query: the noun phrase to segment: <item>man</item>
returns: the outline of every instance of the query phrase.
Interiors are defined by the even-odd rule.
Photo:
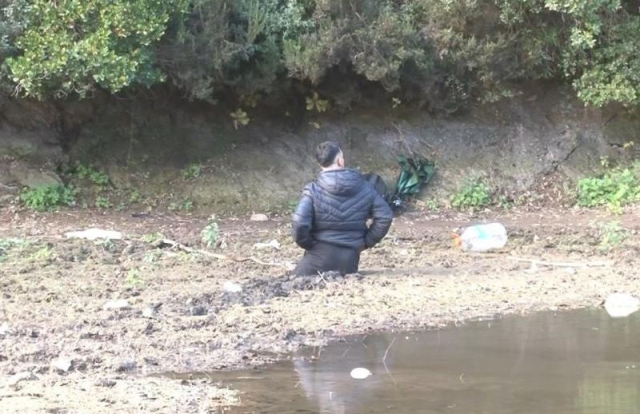
[[[386,202],[362,176],[359,172],[345,168],[344,154],[336,142],[324,142],[316,148],[316,159],[322,169],[316,181],[306,186],[293,217],[293,236],[296,243],[306,251],[302,259],[294,271],[295,275],[314,275],[320,272],[337,271],[343,274],[357,273],[361,251],[372,247],[382,240],[390,228],[393,216],[391,209]],[[367,226],[368,218],[372,218],[371,226]]]

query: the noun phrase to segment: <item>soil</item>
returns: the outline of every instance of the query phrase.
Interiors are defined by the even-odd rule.
[[[209,256],[177,250],[157,242],[162,237],[202,250],[200,233],[207,223],[207,218],[180,215],[111,213],[72,210],[51,214],[36,214],[6,209],[0,216],[0,413],[221,412],[240,402],[233,390],[205,379],[175,380],[158,374],[171,372],[212,371],[254,367],[283,358],[302,347],[320,345],[343,335],[385,330],[433,329],[474,319],[553,309],[571,309],[600,304],[608,294],[618,291],[640,294],[637,271],[640,223],[634,210],[615,217],[606,212],[560,209],[495,211],[473,216],[449,212],[412,212],[397,218],[391,232],[381,245],[363,254],[360,274],[343,277],[332,274],[309,278],[290,277],[285,267],[297,260],[302,252],[290,240],[288,217],[273,215],[268,222],[253,222],[246,217],[219,219],[219,246],[208,251],[231,256],[253,256],[264,262],[282,265],[267,266],[251,261],[220,260]],[[475,221],[498,219],[509,228],[510,241],[503,251],[480,255],[460,252],[451,245],[451,231]],[[125,240],[104,242],[65,239],[65,232],[95,227],[122,232]],[[105,309],[105,305],[116,298],[128,301],[124,309]],[[619,220],[622,231],[603,230],[602,224]],[[242,292],[229,292],[229,281],[242,286]],[[276,240],[271,246],[256,246]],[[551,261],[562,266],[546,266]]]

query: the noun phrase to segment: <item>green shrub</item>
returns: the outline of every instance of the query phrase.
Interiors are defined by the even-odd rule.
[[[219,238],[219,227],[213,216],[209,220],[208,225],[202,230],[201,235],[201,239],[203,243],[209,248],[217,246]]]
[[[108,185],[110,181],[109,175],[102,171],[100,171],[95,168],[91,166],[87,166],[82,164],[77,164],[75,168],[75,174],[81,179],[89,180],[94,184],[99,186],[104,187]]]
[[[616,168],[598,177],[590,177],[579,180],[578,185],[578,205],[585,207],[607,206],[611,210],[619,213],[625,205],[637,200],[640,195],[640,191],[638,179],[634,171],[628,168]]]
[[[609,251],[619,247],[627,240],[629,235],[627,230],[620,225],[620,222],[616,221],[612,221],[599,226],[599,246],[602,251]]]
[[[180,16],[188,5],[188,1],[126,0],[68,0],[57,2],[46,0],[33,0],[28,2],[14,1],[23,19],[24,27],[14,41],[20,53],[7,59],[6,63],[11,79],[16,83],[16,91],[25,95],[42,98],[52,96],[63,97],[70,94],[85,95],[97,85],[112,92],[116,92],[132,84],[138,83],[148,85],[164,79],[164,74],[155,66],[155,44],[163,35],[172,16]]]
[[[183,178],[186,180],[189,180],[197,178],[201,176],[202,172],[202,168],[201,164],[193,163],[188,166],[182,171]]]
[[[53,210],[61,206],[69,206],[75,204],[76,189],[70,186],[60,185],[54,185],[50,186],[43,186],[23,191],[20,197],[27,208],[38,211],[46,211]]]
[[[86,95],[98,86],[113,93],[137,85],[149,86],[167,79],[184,92],[186,98],[214,102],[221,97],[235,98],[261,92],[274,98],[267,103],[279,104],[292,95],[308,96],[311,86],[336,107],[345,108],[373,89],[383,90],[400,101],[439,111],[452,112],[475,101],[491,102],[515,95],[510,86],[518,82],[545,79],[562,81],[574,87],[582,101],[599,107],[613,101],[630,106],[640,103],[640,18],[636,2],[604,0],[348,0],[92,0],[3,0],[0,4],[0,57],[5,63],[5,79],[16,93],[44,98]]]
[[[96,198],[95,203],[96,208],[103,209],[108,209],[112,207],[114,207],[108,197],[100,196]]]
[[[128,271],[125,280],[125,285],[129,287],[139,287],[144,285],[144,281],[142,278],[138,269],[133,268]]]
[[[471,209],[476,210],[487,206],[492,203],[491,192],[488,186],[479,180],[467,181],[451,198],[451,205],[455,208],[463,210]]]

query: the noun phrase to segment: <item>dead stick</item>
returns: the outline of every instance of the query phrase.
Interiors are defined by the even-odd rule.
[[[198,249],[194,249],[189,247],[185,245],[169,239],[164,239],[159,243],[165,244],[183,251],[193,254],[200,254],[205,256],[214,258],[220,260],[229,260],[237,262],[253,261],[254,262],[261,265],[266,266],[286,267],[286,265],[281,263],[268,263],[254,257],[236,257],[219,254],[214,253]]]
[[[470,256],[476,257],[483,258],[502,258],[513,261],[519,262],[534,263],[541,266],[560,267],[591,268],[589,267],[607,267],[613,264],[610,262],[586,262],[582,263],[560,262],[549,262],[537,259],[533,259],[520,257],[510,256],[504,254],[490,253],[484,253],[480,254],[473,254]]]
[[[587,268],[592,267],[604,267],[611,266],[611,262],[588,262],[582,263],[560,262],[547,262],[536,259],[532,259],[515,257],[505,256],[509,260],[519,262],[525,262],[535,264],[540,266],[561,267]]]

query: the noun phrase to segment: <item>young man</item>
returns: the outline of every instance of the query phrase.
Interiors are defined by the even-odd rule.
[[[295,275],[314,275],[320,272],[337,271],[343,274],[357,273],[361,251],[374,246],[386,235],[391,225],[393,214],[387,203],[372,186],[357,171],[345,168],[344,154],[336,142],[324,142],[316,148],[316,159],[322,169],[316,181],[305,186],[301,199],[293,216],[293,236],[296,243],[305,250],[304,256],[294,271]],[[372,217],[372,224],[367,228],[367,220]]]

